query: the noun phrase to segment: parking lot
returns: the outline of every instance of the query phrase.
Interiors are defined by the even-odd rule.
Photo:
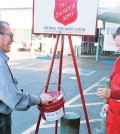
[[[105,80],[109,78],[113,65],[114,64],[103,64],[103,61],[108,60],[115,60],[115,57],[101,57],[99,61],[97,62],[95,61],[95,57],[91,56],[82,56],[76,58],[79,71],[82,88],[84,95],[85,102],[86,106],[92,134],[98,134],[100,133],[101,125],[101,118],[99,114],[104,101],[96,96],[96,92],[97,88],[106,86],[105,85]],[[28,54],[22,53],[21,52],[22,56],[17,58],[18,59],[11,57],[14,55],[10,55],[10,59],[9,64],[11,68],[14,75],[15,76],[16,76],[18,80],[18,87],[24,89],[24,92],[28,92],[32,94],[38,95],[43,87],[44,87],[47,79],[49,67],[50,67],[51,60],[46,60],[33,58]],[[63,58],[63,63],[62,78],[61,85],[64,90],[66,98],[65,103],[65,112],[74,112],[79,114],[80,116],[80,133],[82,134],[86,134],[88,133],[87,128],[84,112],[79,91],[76,77],[72,60],[70,56],[68,56]],[[33,134],[35,133],[36,125],[39,113],[39,111],[37,107],[32,107],[27,111],[14,111],[12,115],[13,119],[12,125],[13,133],[14,134]],[[55,122],[46,122],[46,121],[42,119],[39,131],[39,133],[46,134],[50,133],[50,134],[54,133],[54,130]],[[58,78],[58,73],[59,59],[55,59],[55,61],[50,81],[53,82],[57,82]],[[60,133],[59,126],[58,128],[58,134]],[[54,87],[53,87],[55,91],[58,88]],[[57,125],[60,126],[60,123]]]

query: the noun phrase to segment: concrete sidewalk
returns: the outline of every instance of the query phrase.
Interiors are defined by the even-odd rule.
[[[26,59],[36,59],[36,57],[40,54],[38,52],[34,53],[34,56],[32,52],[24,52],[17,51],[8,53],[7,54],[9,57],[11,62],[12,61]],[[119,56],[114,55],[102,56],[102,54],[99,58],[99,60],[107,59],[108,60],[114,60]],[[95,59],[96,62],[96,55],[81,55],[78,57],[76,57],[76,59],[83,58],[90,58]],[[68,58],[68,59],[72,57],[70,56],[64,56],[64,58]]]
[[[32,59],[36,57],[33,57],[31,52],[11,52],[7,54],[10,59],[10,61],[20,60],[25,59]]]

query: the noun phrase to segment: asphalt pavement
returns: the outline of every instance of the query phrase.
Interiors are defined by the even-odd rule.
[[[102,118],[100,116],[100,112],[103,104],[103,100],[98,98],[96,95],[96,92],[97,88],[106,86],[105,85],[105,80],[109,78],[112,70],[113,64],[115,60],[118,57],[114,56],[100,56],[99,62],[95,60],[95,56],[91,55],[81,55],[80,57],[76,57],[76,59],[79,71],[81,84],[82,84],[82,89],[84,96],[88,116],[91,130],[92,134],[100,134],[101,128],[101,122]],[[13,74],[17,77],[18,83],[18,87],[24,89],[24,92],[28,92],[32,94],[38,95],[40,91],[45,85],[48,75],[48,71],[50,66],[51,60],[37,59],[36,58],[32,56],[30,52],[16,52],[14,53],[10,53],[8,54],[10,58],[9,64],[12,70]],[[63,57],[63,63],[62,74],[61,85],[63,88],[65,92],[66,97],[65,106],[65,112],[74,112],[79,114],[80,116],[80,134],[88,134],[88,131],[85,118],[84,113],[83,107],[80,95],[78,86],[75,72],[73,62],[71,56],[67,56]],[[39,111],[36,107],[32,107],[27,111],[22,112],[20,111],[14,111],[12,115],[13,121],[12,126],[13,134],[33,134],[35,133],[37,118],[38,120]],[[47,122],[43,120],[42,119],[39,131],[40,134],[54,134],[54,128],[55,122]],[[57,82],[58,78],[59,59],[55,59],[55,61],[50,81],[55,82]],[[60,133],[60,127],[58,127],[58,134]],[[60,126],[60,122],[59,120],[58,126]],[[56,91],[57,87],[55,87]]]

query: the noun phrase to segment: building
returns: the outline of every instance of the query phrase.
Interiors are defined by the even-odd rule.
[[[33,51],[40,52],[41,55],[51,55],[54,49],[54,45],[56,40],[56,37],[52,35],[33,35],[32,32],[32,4],[33,6],[32,0],[26,0],[26,4],[24,0],[18,0],[16,5],[11,2],[7,5],[5,1],[0,5],[0,19],[3,20],[4,20],[10,23],[13,30],[14,37],[15,41],[13,44],[13,50],[29,50],[32,48]],[[82,54],[82,53],[95,54],[96,52],[96,45],[95,45],[97,41],[97,35],[96,33],[96,38],[86,37],[78,36],[80,37],[74,37],[73,39],[73,43],[76,56],[78,56]],[[114,0],[108,1],[110,0],[99,0],[99,12],[101,12],[110,7],[120,4],[120,1],[118,0]],[[64,55],[68,55],[70,54],[70,50],[68,45],[66,47],[65,45],[65,50]],[[65,44],[68,44],[68,40],[67,40],[65,36]],[[57,51],[59,52],[60,50],[60,43]],[[14,2],[16,1],[14,0],[13,0]],[[24,1],[24,6],[23,4]]]

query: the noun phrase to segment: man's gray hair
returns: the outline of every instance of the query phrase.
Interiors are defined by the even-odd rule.
[[[4,21],[1,21],[0,19],[0,32],[4,32],[5,30],[5,25],[4,27],[5,24],[9,25],[10,24]]]

